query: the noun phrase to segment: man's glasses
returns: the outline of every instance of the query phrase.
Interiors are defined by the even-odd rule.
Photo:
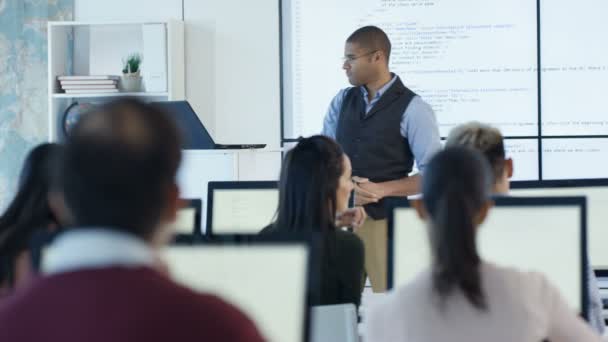
[[[374,50],[367,53],[357,56],[346,56],[342,58],[343,63],[348,63],[350,64],[361,58],[372,54],[380,50]]]

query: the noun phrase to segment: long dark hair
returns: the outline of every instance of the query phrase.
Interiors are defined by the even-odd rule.
[[[491,195],[492,179],[490,167],[485,159],[479,152],[460,147],[450,147],[438,153],[427,166],[422,181],[423,201],[430,217],[430,226],[429,233],[433,258],[432,278],[434,291],[438,294],[442,304],[455,288],[459,288],[473,306],[479,309],[486,309],[486,301],[482,289],[479,266],[481,261],[476,246],[476,226],[474,220]]]
[[[318,135],[301,139],[295,147],[287,153],[282,166],[279,184],[279,204],[274,226],[277,231],[308,232],[316,232],[323,233],[335,230],[336,201],[336,193],[343,170],[343,157],[344,153],[341,147],[333,140],[324,136]]]
[[[18,254],[27,248],[28,241],[34,232],[39,229],[46,229],[50,224],[59,225],[49,206],[48,196],[55,173],[55,169],[60,158],[63,147],[57,144],[46,143],[36,146],[26,158],[20,176],[16,195],[0,219],[0,284],[8,283],[9,287],[13,287],[15,272],[15,261]]]

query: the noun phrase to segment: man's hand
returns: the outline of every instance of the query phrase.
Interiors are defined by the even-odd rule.
[[[354,177],[352,179],[355,184],[355,205],[364,205],[370,203],[375,203],[386,197],[397,196],[408,196],[420,193],[419,192],[420,180],[420,175],[416,174],[409,177],[405,177],[400,179],[378,183],[371,182],[368,178]]]
[[[359,228],[363,224],[367,217],[367,215],[363,207],[358,206],[354,208],[350,208],[342,212],[337,213],[336,218],[336,227],[351,227],[355,229]]]
[[[354,183],[355,197],[355,205],[360,206],[365,205],[371,203],[376,203],[384,197],[381,187],[378,183],[374,183],[370,181],[366,178],[356,177],[355,175],[352,179]]]

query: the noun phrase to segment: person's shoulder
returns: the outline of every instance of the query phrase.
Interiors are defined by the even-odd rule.
[[[199,304],[198,311],[202,314],[212,313],[214,324],[225,328],[227,336],[232,336],[235,340],[244,341],[262,341],[264,340],[254,322],[244,313],[236,307],[213,295],[205,294],[198,294],[196,300]]]
[[[510,279],[516,282],[532,282],[530,283],[538,282],[544,279],[544,276],[538,272],[532,271],[521,270],[517,268],[495,264],[490,262],[483,262],[481,265],[482,273],[487,277],[492,277],[506,279],[504,280]]]
[[[261,235],[265,235],[276,234],[278,231],[275,225],[274,224],[270,224],[261,229],[261,231],[257,234]]]
[[[11,292],[6,294],[0,298],[0,331],[4,333],[19,331],[22,329],[22,323],[25,321],[32,321],[36,319],[32,315],[39,311],[48,309],[43,307],[52,295],[49,297],[48,286],[48,282],[47,278],[41,278],[36,276],[28,282],[28,284],[18,288]],[[0,341],[5,339],[0,338]],[[1,334],[0,336],[7,336]]]
[[[336,95],[343,95],[349,92],[355,90],[353,89],[357,89],[360,87],[350,86],[348,87],[342,88],[338,91]]]
[[[355,270],[363,270],[364,264],[365,252],[363,242],[358,236],[353,233],[346,231],[336,230],[336,237],[337,259],[339,264],[344,266],[344,269]]]
[[[24,306],[19,303],[19,294],[10,293],[6,293],[0,297],[0,327],[5,325],[7,319],[14,318],[15,316],[16,310]]]
[[[522,270],[516,268],[503,266],[485,262],[482,265],[482,270],[483,276],[489,285],[494,285],[507,288],[509,290],[517,293],[521,293],[532,298],[541,298],[546,295],[550,295],[553,288],[546,276],[539,272]]]
[[[222,336],[222,339],[228,341],[264,341],[252,320],[244,313],[235,306],[212,294],[197,292],[166,279],[173,284],[173,296],[170,296],[172,302],[175,310],[168,310],[174,312],[177,310],[179,315],[183,317],[196,317],[196,319],[189,319],[186,321],[196,323],[189,328],[195,330],[201,330],[204,334],[206,330],[213,330],[213,336]],[[213,326],[202,327],[203,322],[213,322]]]
[[[433,294],[433,287],[432,272],[430,268],[425,268],[419,272],[407,283],[397,287],[389,293],[395,298],[399,298],[400,301],[420,300],[422,298]],[[424,296],[422,295],[424,292]]]
[[[431,105],[422,97],[420,95],[414,94],[414,95],[408,107],[408,109],[409,109],[416,113],[433,112]]]
[[[343,101],[346,97],[347,95],[352,94],[352,92],[359,88],[359,87],[350,86],[350,87],[343,88],[338,91],[334,97],[334,101]]]
[[[215,313],[213,315],[219,319],[223,318],[232,322],[240,322],[251,323],[248,317],[233,305],[212,294],[198,293],[192,293],[191,298],[192,306],[198,311],[211,312]]]
[[[336,232],[336,239],[341,247],[358,252],[363,253],[364,249],[364,245],[362,240],[358,236],[351,232],[338,229]]]
[[[410,317],[418,316],[422,312],[428,310],[432,304],[430,301],[426,301],[429,287],[429,283],[425,281],[428,274],[424,273],[418,275],[413,281],[390,291],[381,298],[375,300],[366,313],[369,323],[375,326],[370,329],[377,332],[385,329],[394,330],[400,330],[394,328],[397,321],[400,326],[405,322],[411,321]]]

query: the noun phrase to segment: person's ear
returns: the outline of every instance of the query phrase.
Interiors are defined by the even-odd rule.
[[[418,216],[421,220],[426,221],[428,217],[428,213],[424,204],[422,200],[423,199],[412,199],[414,200],[410,200],[410,204],[415,210]]]
[[[172,183],[168,188],[167,193],[167,198],[165,212],[162,219],[165,223],[168,222],[174,222],[177,218],[177,214],[179,210],[184,205],[180,199],[180,195],[179,188],[176,183]]]
[[[178,186],[173,182],[171,185],[167,187],[166,194],[166,204],[162,211],[158,229],[155,230],[148,240],[152,247],[157,248],[161,248],[170,242],[175,233],[172,229],[172,223],[177,220],[177,214],[180,208],[184,206],[181,200]]]
[[[487,200],[482,206],[480,209],[476,218],[476,222],[478,226],[485,222],[490,210],[494,205],[494,201],[492,200]]]
[[[511,158],[507,158],[505,161],[505,170],[509,179],[513,177],[514,169],[514,164],[512,159]]]
[[[58,226],[68,226],[74,224],[74,219],[65,201],[65,198],[63,193],[59,191],[50,191],[47,197],[48,204],[52,214],[57,221]]]
[[[379,62],[381,61],[384,53],[384,52],[380,50],[375,54],[376,58],[376,61]]]

